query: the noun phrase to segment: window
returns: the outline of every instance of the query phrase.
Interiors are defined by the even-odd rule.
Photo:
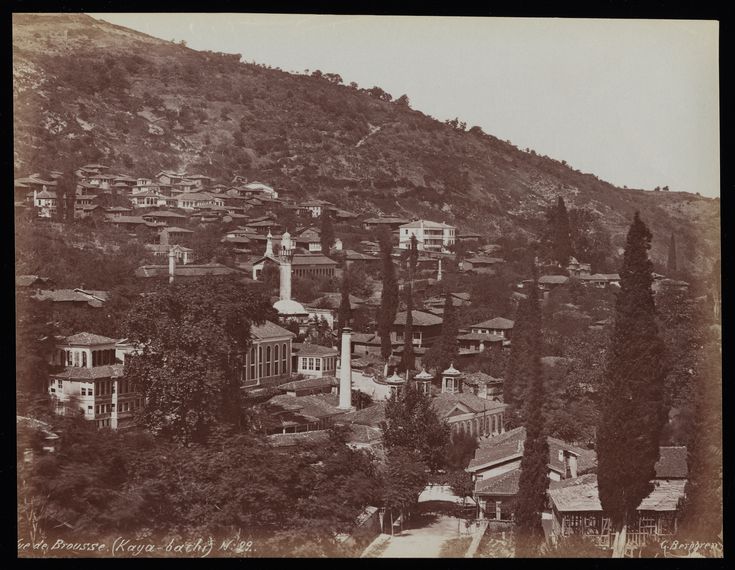
[[[558,460],[559,462],[563,462],[564,460],[564,452],[561,448],[558,452]]]
[[[92,411],[93,410],[93,406],[92,405],[88,405],[87,409],[88,411]]]
[[[249,360],[250,358],[250,370],[249,379],[251,379],[255,378],[256,374],[256,364],[255,362],[256,358],[255,347],[252,347],[250,351],[250,355]]]
[[[83,353],[82,351],[82,365],[83,367],[87,367],[87,354],[85,350]]]
[[[86,396],[87,394],[86,388],[81,388],[81,394],[82,396]]]
[[[274,375],[279,375],[279,345],[276,344],[274,347],[274,356],[273,361],[274,371],[273,369]]]
[[[63,383],[61,379],[59,379],[57,380],[58,388],[61,389],[62,389],[63,385]]]
[[[91,386],[89,389],[88,387],[88,395],[91,396],[94,394],[93,389]]]
[[[72,366],[73,363],[72,358],[72,352],[67,350],[66,353],[66,362],[67,366]]]
[[[258,374],[259,378],[263,378],[263,352],[262,347],[258,347]]]
[[[271,352],[271,347],[270,345],[266,347],[266,376],[271,376],[271,358],[272,350]]]
[[[73,366],[75,367],[79,367],[79,352],[77,351],[73,351],[74,353],[73,359],[74,363]]]
[[[321,370],[321,365],[322,359],[320,358],[315,358],[315,370]]]
[[[287,359],[290,355],[287,354],[287,345],[284,343],[282,346],[282,373],[284,374],[288,373],[287,360]]]

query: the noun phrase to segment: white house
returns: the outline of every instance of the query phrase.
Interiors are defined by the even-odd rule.
[[[445,251],[456,242],[456,228],[447,224],[425,220],[416,220],[411,222],[404,224],[399,227],[399,247],[402,249],[408,249],[410,244],[412,235],[416,237],[417,243],[418,250],[440,251]]]

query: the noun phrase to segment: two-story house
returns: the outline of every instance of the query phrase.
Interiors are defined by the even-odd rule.
[[[123,364],[119,358],[120,346],[116,339],[84,332],[59,339],[49,361],[55,371],[50,374],[48,384],[48,392],[54,404],[54,411],[60,415],[81,414],[86,420],[95,421],[97,427],[107,427],[113,429],[131,427],[133,419],[133,412],[142,406],[142,397],[123,376]]]
[[[425,220],[416,220],[411,222],[404,224],[399,227],[399,248],[404,249],[408,249],[411,242],[411,237],[415,235],[417,242],[417,248],[420,250],[435,251],[445,251],[456,242],[456,228],[447,224]]]

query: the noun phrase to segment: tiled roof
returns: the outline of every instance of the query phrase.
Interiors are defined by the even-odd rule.
[[[309,343],[304,343],[298,353],[298,356],[302,357],[305,356],[316,356],[320,357],[331,356],[335,356],[339,355],[339,351],[337,349]]]
[[[76,367],[67,367],[62,372],[49,374],[51,377],[64,380],[78,380],[82,381],[106,378],[115,378],[123,376],[124,366],[121,364],[115,364],[111,365],[107,365],[90,368]]]
[[[176,278],[181,277],[198,277],[206,275],[227,275],[240,273],[238,270],[216,263],[211,264],[195,265],[177,265],[175,271]],[[138,268],[135,272],[136,277],[155,277],[168,275],[168,265],[146,265]]]
[[[439,325],[443,323],[443,319],[440,317],[427,312],[413,310],[412,312],[413,326],[426,326]],[[402,311],[397,313],[394,321],[394,325],[405,325],[406,323],[407,311]]]
[[[109,295],[108,291],[98,291],[75,289],[57,289],[48,291],[44,290],[38,292],[34,297],[40,301],[48,300],[55,302],[86,302],[93,306],[99,306],[108,299]]]
[[[90,346],[100,344],[114,344],[118,340],[107,337],[86,332],[82,332],[66,337],[64,342],[67,344]]]
[[[504,259],[500,258],[480,255],[479,255],[468,258],[464,260],[473,264],[492,264],[503,263]]]
[[[473,328],[501,329],[512,329],[514,325],[514,321],[501,317],[497,317],[492,319],[475,324],[470,327]]]
[[[276,408],[296,414],[309,421],[316,421],[320,419],[342,414],[344,411],[337,409],[338,401],[338,396],[334,394],[321,394],[301,396],[293,396],[286,394],[282,394],[273,397],[265,403],[271,409]]]
[[[168,227],[163,229],[161,233],[165,232],[168,233],[194,233],[193,230],[177,227]]]
[[[462,404],[474,412],[481,412],[485,410],[490,412],[501,411],[507,407],[505,404],[491,400],[480,398],[470,393],[451,394],[447,393],[442,393],[432,400],[432,406],[436,411],[440,418],[445,418],[458,404]]]
[[[522,451],[518,447],[519,442],[525,440],[525,428],[520,427],[490,438],[480,440],[480,444],[468,466],[468,471],[471,471],[483,465],[499,462],[503,462],[522,457]]]
[[[538,281],[539,284],[564,284],[570,279],[566,276],[560,275],[544,275],[539,278]]]
[[[309,378],[293,381],[278,386],[279,391],[295,391],[338,386],[339,382],[334,376],[326,376],[319,378]]]
[[[574,479],[569,479],[550,483],[548,495],[558,511],[566,512],[603,511],[599,500],[597,474],[587,474]],[[642,511],[675,511],[684,495],[685,480],[673,480],[669,481],[655,481],[653,489],[649,495],[642,500],[637,510]]]
[[[152,212],[144,214],[144,218],[149,216],[152,217],[175,218],[186,218],[187,216],[177,213],[169,211],[159,211],[155,212]]]
[[[436,222],[428,220],[415,220],[402,225],[401,228],[418,228],[423,227],[428,229],[435,228],[451,228],[455,227],[444,223]]]
[[[336,266],[337,262],[321,254],[295,254],[292,261],[292,267],[300,266],[321,265],[332,265]]]
[[[365,408],[347,413],[339,418],[339,423],[350,424],[357,424],[375,427],[379,427],[381,422],[385,421],[385,402],[382,401]]]
[[[108,222],[115,224],[132,224],[143,225],[147,223],[142,216],[128,216],[123,215],[108,219]]]
[[[295,337],[294,333],[270,321],[265,321],[263,324],[251,326],[251,336],[261,340],[266,340],[272,338],[291,337]]]
[[[475,485],[475,493],[482,495],[505,495],[512,496],[517,494],[520,477],[521,469],[514,469],[507,472],[490,478],[477,481]]]
[[[465,374],[464,383],[469,385],[486,384],[497,383],[501,383],[504,381],[501,379],[495,378],[491,376],[480,371]]]
[[[687,453],[687,448],[684,446],[668,446],[666,447],[660,447],[660,454],[659,459],[655,465],[656,478],[661,479],[666,479],[685,478],[688,476]]]
[[[329,432],[326,430],[313,431],[281,434],[273,434],[266,437],[274,447],[290,447],[308,444],[316,444],[323,443],[329,440]]]

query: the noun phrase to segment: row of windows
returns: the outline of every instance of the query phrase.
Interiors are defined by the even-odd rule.
[[[330,276],[334,275],[334,267],[323,267],[325,268],[318,267],[320,268],[298,269],[294,269],[293,272],[294,276],[300,277],[317,275],[322,276]]]
[[[334,370],[336,367],[336,358],[334,357],[325,358],[315,357],[301,357],[301,370],[314,370],[318,371],[322,369],[322,361],[324,361],[324,370]]]
[[[132,401],[119,402],[117,405],[117,411],[122,412],[135,411],[141,407],[141,399],[130,400]],[[114,406],[113,404],[101,404],[95,406],[95,413],[99,415],[100,414],[112,413]],[[92,411],[92,406],[88,406],[88,410]]]
[[[286,342],[281,345],[267,345],[264,352],[263,346],[253,347],[250,350],[246,367],[246,379],[250,380],[267,377],[275,376],[288,373],[288,360],[289,356]]]

